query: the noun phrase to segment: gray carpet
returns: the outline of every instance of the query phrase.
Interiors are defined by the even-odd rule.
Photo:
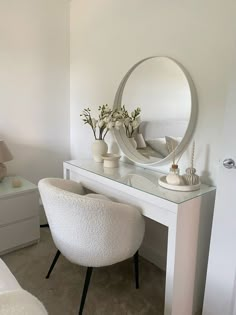
[[[23,288],[27,290],[39,298],[44,304],[50,315],[74,315],[78,314],[81,293],[83,287],[86,268],[71,263],[62,256],[59,259],[51,275],[50,279],[46,280],[45,276],[56,252],[49,230],[45,228],[41,230],[41,240],[39,244],[28,247],[8,254],[2,257]],[[92,276],[90,285],[84,310],[84,315],[132,315],[136,314],[145,315],[163,315],[164,299],[165,273],[144,259],[140,257],[140,289],[136,291],[133,273],[133,261],[129,260],[112,266],[94,269]]]

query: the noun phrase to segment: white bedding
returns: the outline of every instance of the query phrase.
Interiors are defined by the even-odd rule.
[[[163,121],[142,121],[138,129],[137,138],[136,140],[137,144],[137,150],[141,155],[150,160],[154,159],[158,160],[159,158],[160,160],[168,156],[182,140],[185,133],[188,125],[188,121],[184,120],[167,120]],[[141,144],[142,144],[140,147],[140,139],[142,139]]]
[[[45,315],[48,313],[47,312],[43,305],[38,299],[28,292],[20,288],[21,289],[2,292],[0,295],[0,315]]]
[[[144,156],[144,157],[149,158],[153,157],[163,159],[164,156],[161,153],[156,151],[147,144],[147,146],[145,148],[137,149],[138,152]]]
[[[21,288],[19,284],[16,279],[11,272],[4,262],[0,259],[0,293],[4,292],[5,291],[16,290]]]

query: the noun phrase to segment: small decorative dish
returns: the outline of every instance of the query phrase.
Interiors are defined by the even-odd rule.
[[[102,159],[104,160],[104,167],[109,168],[116,168],[120,165],[119,164],[120,155],[116,154],[108,153],[104,155],[102,155]]]
[[[172,185],[168,184],[166,180],[166,176],[163,176],[159,178],[158,182],[160,186],[170,190],[181,191],[185,192],[194,191],[200,189],[200,185],[202,185],[199,183],[195,185]]]

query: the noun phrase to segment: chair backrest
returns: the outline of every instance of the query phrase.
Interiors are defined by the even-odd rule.
[[[81,265],[95,267],[109,265],[121,261],[130,257],[135,253],[140,246],[143,239],[145,226],[143,217],[137,208],[126,204],[117,203],[110,200],[95,198],[84,195],[84,190],[81,184],[76,182],[61,179],[50,178],[39,181],[39,189],[54,242],[56,246],[68,260]]]

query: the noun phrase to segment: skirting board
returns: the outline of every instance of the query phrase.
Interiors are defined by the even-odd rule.
[[[1,252],[0,257],[13,251],[14,251],[30,246],[36,244],[40,242],[40,239],[36,239],[36,240],[31,241],[27,243],[17,246],[14,247]]]

